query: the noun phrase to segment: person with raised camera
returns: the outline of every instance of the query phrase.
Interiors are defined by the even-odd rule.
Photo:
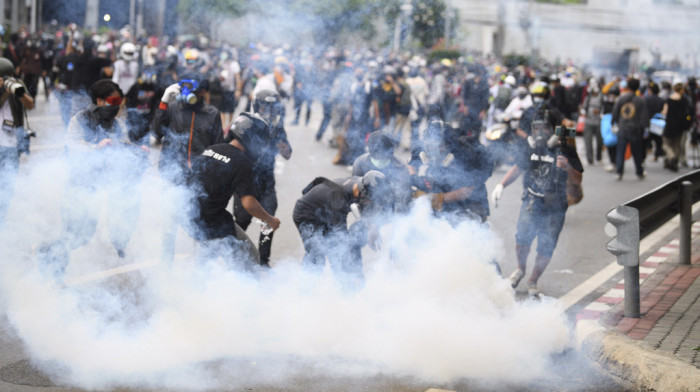
[[[542,107],[534,113],[531,123],[531,133],[527,138],[527,150],[496,186],[492,193],[492,201],[496,207],[505,187],[515,181],[519,175],[524,173],[522,204],[516,230],[516,254],[518,266],[509,277],[512,287],[516,288],[526,272],[526,265],[532,242],[537,237],[537,254],[534,267],[527,284],[529,295],[539,296],[538,281],[550,261],[564,223],[565,216],[569,203],[567,192],[567,179],[575,186],[581,185],[583,168],[575,148],[567,142],[570,130],[559,126],[559,119],[551,114],[549,107]]]
[[[213,106],[206,103],[204,99],[208,86],[208,82],[201,74],[186,72],[181,77],[179,82],[172,84],[166,88],[154,117],[152,128],[157,138],[162,140],[162,148],[159,161],[159,169],[162,177],[174,186],[184,186],[191,171],[192,158],[202,154],[207,147],[224,142],[221,118],[218,110]],[[169,194],[171,201],[163,206],[174,209],[165,215],[170,216],[170,221],[164,224],[163,252],[161,256],[164,261],[171,262],[174,257],[176,228],[175,220],[185,218],[178,215],[179,208],[174,205],[176,194]]]
[[[0,226],[4,221],[5,215],[14,191],[14,186],[19,167],[19,158],[22,153],[29,153],[29,137],[33,135],[26,127],[25,121],[26,115],[25,110],[34,108],[34,101],[31,96],[26,93],[26,88],[22,82],[14,78],[15,70],[11,61],[5,58],[0,57],[0,103],[0,116],[2,116],[2,131],[0,131]]]

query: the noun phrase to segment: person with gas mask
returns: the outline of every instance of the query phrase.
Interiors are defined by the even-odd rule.
[[[361,177],[355,176],[332,180],[322,177],[317,177],[302,190],[302,196],[296,201],[293,212],[293,220],[300,234],[306,252],[301,265],[310,271],[321,272],[327,259],[336,276],[347,287],[352,288],[362,284],[363,277],[361,248],[368,244],[373,249],[378,249],[379,245],[378,231],[380,212],[387,197],[386,176],[379,171],[371,170]],[[348,215],[351,211],[357,221],[348,227]]]
[[[68,263],[72,251],[88,243],[95,233],[105,193],[107,198],[107,225],[111,242],[119,258],[124,258],[126,247],[135,229],[140,210],[141,193],[140,189],[141,177],[150,164],[148,159],[149,147],[134,143],[130,138],[127,126],[118,116],[123,100],[123,94],[119,86],[107,78],[93,84],[89,90],[92,103],[72,117],[66,133],[67,162],[69,171],[61,209],[62,214],[61,233],[57,242],[39,248],[40,259],[51,272],[61,275]]]
[[[243,229],[234,222],[233,215],[226,210],[229,200],[235,195],[241,206],[247,213],[262,221],[266,228],[272,231],[278,229],[280,220],[270,214],[258,203],[253,161],[259,153],[256,149],[260,148],[260,135],[256,134],[252,119],[245,116],[238,118],[230,130],[231,142],[210,146],[199,156],[193,160],[193,173],[190,185],[194,189],[195,205],[194,223],[191,227],[191,235],[202,244],[205,252],[212,253],[211,257],[216,258],[223,245],[225,256],[230,265],[254,271],[260,260],[258,251]]]
[[[271,90],[260,90],[254,95],[252,103],[252,113],[244,112],[235,120],[231,130],[242,127],[251,133],[250,142],[246,147],[253,162],[254,184],[257,190],[255,196],[266,211],[274,215],[278,207],[278,203],[275,185],[275,176],[274,172],[276,156],[280,155],[287,160],[291,158],[292,150],[285,130],[280,118],[282,104],[280,95],[276,92]],[[261,265],[269,267],[272,240],[274,231],[267,233],[261,230],[258,243]],[[235,222],[246,231],[252,220],[252,215],[243,207],[241,198],[234,197],[234,212]],[[235,132],[229,134],[227,139],[235,137]]]
[[[166,195],[168,202],[164,203],[164,208],[173,210],[166,212],[167,220],[164,226],[162,260],[168,263],[173,262],[174,256],[177,221],[183,222],[185,218],[181,214],[177,204],[178,187],[184,186],[191,171],[191,159],[202,154],[209,146],[224,142],[220,112],[213,106],[206,103],[204,98],[208,87],[208,82],[202,75],[194,73],[183,73],[179,82],[170,85],[165,90],[153,119],[152,129],[158,139],[162,139],[162,148],[158,165],[161,176],[173,187]]]
[[[387,179],[387,184],[391,191],[390,200],[387,201],[387,207],[396,212],[406,212],[410,204],[412,198],[409,167],[394,156],[394,152],[397,142],[391,135],[384,131],[375,131],[369,134],[367,144],[368,148],[368,152],[358,157],[354,162],[352,169],[352,175],[360,177],[372,170],[378,171],[384,174]]]
[[[527,260],[532,242],[538,237],[537,254],[534,267],[527,284],[529,295],[539,296],[538,281],[550,261],[564,223],[565,215],[568,207],[567,192],[567,180],[574,184],[581,184],[583,168],[575,148],[566,142],[567,130],[561,131],[558,118],[551,113],[553,108],[541,108],[534,113],[531,123],[531,135],[527,137],[528,149],[496,186],[492,193],[492,201],[496,207],[505,187],[515,181],[520,174],[524,173],[522,204],[516,230],[516,254],[518,266],[509,277],[512,287],[516,288],[525,274]]]
[[[6,58],[0,57],[0,116],[2,116],[2,131],[0,131],[0,226],[4,222],[5,216],[14,192],[14,186],[19,169],[20,157],[21,153],[29,153],[29,138],[34,134],[27,129],[26,118],[26,110],[34,108],[34,101],[31,96],[26,93],[27,89],[23,83],[14,77],[15,69],[11,61]]]
[[[422,148],[418,156],[420,160],[411,162],[413,168],[411,182],[415,192],[414,197],[429,197],[435,215],[455,225],[467,218],[483,223],[489,215],[488,200],[485,183],[491,174],[493,166],[485,150],[474,135],[478,134],[471,127],[462,131],[444,124],[441,120],[432,120],[425,131]],[[473,122],[478,129],[481,123],[478,119]]]

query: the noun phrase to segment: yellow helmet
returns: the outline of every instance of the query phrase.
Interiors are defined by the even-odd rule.
[[[199,54],[198,50],[194,49],[189,49],[185,52],[184,56],[185,60],[196,60],[199,58]]]
[[[546,98],[550,95],[550,91],[548,86],[546,83],[539,81],[541,82],[534,82],[530,88],[530,92],[532,96],[537,96]]]

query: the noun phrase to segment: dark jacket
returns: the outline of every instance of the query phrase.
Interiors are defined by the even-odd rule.
[[[197,105],[189,105],[173,102],[166,109],[160,108],[156,110],[152,128],[157,137],[163,139],[162,151],[160,156],[159,167],[162,172],[167,168],[174,166],[178,169],[189,171],[192,158],[201,154],[207,147],[224,142],[221,120],[218,109],[204,102]]]
[[[617,124],[619,128],[619,134],[629,139],[642,138],[644,129],[648,127],[650,118],[647,110],[647,106],[643,98],[629,92],[620,96],[615,103],[612,112],[612,124]]]

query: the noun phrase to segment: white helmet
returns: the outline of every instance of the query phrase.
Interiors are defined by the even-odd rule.
[[[134,60],[136,57],[136,48],[134,44],[130,42],[126,42],[121,45],[120,50],[120,55],[124,60],[129,61]]]

